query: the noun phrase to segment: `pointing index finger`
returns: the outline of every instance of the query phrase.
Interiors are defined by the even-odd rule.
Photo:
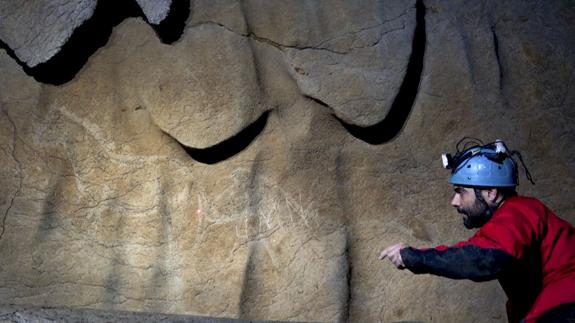
[[[389,256],[392,250],[395,246],[396,245],[392,245],[383,250],[380,255],[379,259],[382,260]]]

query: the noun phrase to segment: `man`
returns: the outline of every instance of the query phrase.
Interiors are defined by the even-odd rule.
[[[407,268],[415,274],[427,273],[455,279],[469,279],[475,281],[498,279],[508,298],[507,309],[509,322],[541,323],[546,322],[575,322],[575,230],[572,225],[558,217],[537,199],[517,196],[515,189],[517,182],[517,165],[515,155],[523,163],[521,156],[518,152],[509,152],[503,142],[499,140],[489,145],[478,145],[459,151],[454,157],[443,155],[444,167],[452,169],[450,183],[454,185],[454,195],[451,203],[463,217],[464,226],[469,229],[480,228],[469,240],[458,243],[450,247],[440,246],[430,249],[417,249],[401,243],[389,247],[381,252],[380,259],[388,258],[399,269]],[[531,180],[529,172],[525,169],[527,177]]]

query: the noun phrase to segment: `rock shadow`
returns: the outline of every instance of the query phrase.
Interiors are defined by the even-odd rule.
[[[350,134],[359,139],[373,145],[377,145],[388,142],[397,136],[405,124],[413,106],[417,95],[423,69],[424,58],[426,43],[425,12],[425,7],[422,0],[417,0],[416,7],[416,25],[412,45],[412,50],[407,67],[405,77],[387,115],[383,120],[372,126],[365,127],[349,124],[345,122],[336,116],[336,118]],[[315,98],[310,98],[322,105],[326,106],[328,105]]]
[[[62,212],[59,207],[63,202],[64,198],[63,195],[64,187],[69,184],[66,177],[62,176],[58,176],[52,180],[48,191],[43,203],[42,209],[40,213],[40,217],[34,240],[36,246],[40,245],[48,240],[49,236],[58,228],[62,225],[58,216]]]
[[[113,28],[126,19],[132,17],[140,17],[147,20],[142,10],[135,0],[122,1],[104,0],[99,0],[92,16],[74,31],[71,36],[62,47],[60,51],[47,61],[30,68],[17,57],[12,49],[4,42],[0,40],[0,48],[4,48],[11,57],[21,65],[26,74],[30,75],[39,82],[55,85],[61,85],[72,80],[96,51],[107,43],[112,33]],[[167,17],[158,25],[150,24],[162,42],[167,44],[171,44],[180,38],[185,28],[186,22],[190,14],[190,0],[173,0]]]
[[[205,164],[215,164],[228,159],[239,153],[248,147],[254,140],[265,128],[270,111],[268,110],[261,115],[258,119],[235,135],[219,143],[207,148],[195,148],[186,146],[178,141],[178,142],[192,159]]]
[[[247,320],[251,315],[251,309],[253,309],[253,304],[252,304],[257,297],[259,290],[257,282],[254,276],[255,271],[256,261],[254,253],[257,246],[253,242],[248,245],[248,250],[247,261],[244,270],[239,303],[239,319]]]

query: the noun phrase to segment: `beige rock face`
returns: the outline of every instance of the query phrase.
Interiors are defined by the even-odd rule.
[[[7,44],[15,51],[15,55],[29,66],[33,67],[49,59],[57,53],[61,47],[69,38],[75,29],[92,16],[96,6],[96,0],[56,1],[34,1],[24,5],[18,1],[7,0],[0,2],[0,15],[2,19],[2,25],[0,29],[0,39]]]
[[[37,82],[4,50],[0,54],[0,303],[203,315],[263,320],[381,322],[408,321],[435,322],[505,322],[504,295],[496,282],[471,283],[399,271],[376,258],[383,247],[401,241],[417,246],[454,243],[471,235],[448,204],[451,191],[439,157],[465,135],[492,140],[503,137],[511,148],[521,151],[538,185],[532,186],[522,177],[519,193],[539,197],[561,216],[575,223],[575,209],[570,201],[575,183],[575,38],[575,11],[569,1],[425,1],[425,47],[420,86],[408,90],[417,96],[405,122],[392,118],[401,129],[393,139],[375,146],[353,136],[334,116],[352,125],[371,126],[388,117],[410,66],[417,23],[416,1],[195,1],[192,5],[184,33],[174,44],[164,44],[142,18],[128,18],[115,28],[107,44],[92,55],[73,80],[57,86]],[[9,47],[27,23],[6,25],[5,15],[12,15],[14,4],[4,0],[0,18],[0,38]],[[28,43],[25,49],[36,55],[38,49]],[[163,7],[148,7],[150,17]],[[213,163],[202,162],[197,155],[210,157]]]
[[[31,68],[47,61],[60,51],[76,29],[92,17],[97,7],[98,0],[75,0],[71,1],[65,0],[38,0],[23,4],[19,1],[9,0],[2,0],[0,4],[0,16],[3,20],[0,26],[0,39],[11,48],[18,59]],[[170,9],[171,0],[136,0],[143,14],[150,23],[158,25],[165,19]]]

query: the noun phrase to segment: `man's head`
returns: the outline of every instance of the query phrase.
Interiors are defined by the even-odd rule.
[[[448,154],[444,154],[444,167],[450,169],[452,173],[449,182],[454,185],[454,195],[451,203],[463,217],[465,227],[469,229],[484,226],[505,198],[516,195],[515,188],[517,184],[517,169],[516,164],[503,142],[499,140],[491,144],[485,145],[474,145],[468,149],[460,150],[452,157]]]
[[[464,226],[468,229],[478,228],[482,226],[490,220],[494,212],[505,199],[510,196],[516,195],[514,188],[474,188],[454,185],[454,194],[451,203],[463,217]]]

